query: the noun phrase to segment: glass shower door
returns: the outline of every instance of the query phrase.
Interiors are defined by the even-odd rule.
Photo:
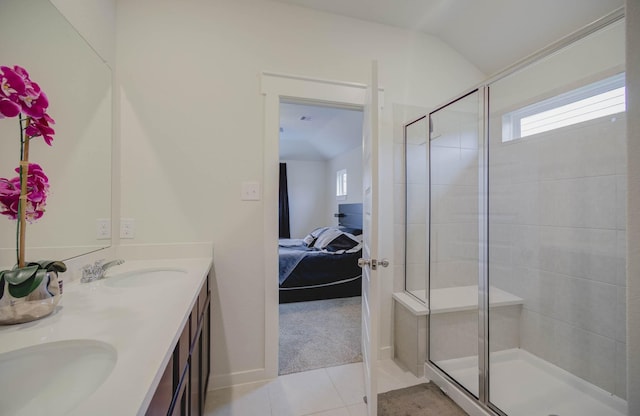
[[[565,415],[598,416],[624,414],[625,380],[625,232],[626,167],[624,81],[624,25],[618,21],[516,72],[489,85],[490,100],[488,154],[489,196],[489,347],[489,403],[510,416],[535,415]]]
[[[480,119],[480,93],[476,90],[430,114],[429,153],[430,204],[429,291],[429,360],[473,395],[479,397],[479,379],[478,366],[479,348],[478,325],[479,319],[478,296],[478,281],[480,250],[480,223],[481,203],[479,190],[481,186],[480,164],[482,157],[481,137],[479,133]]]

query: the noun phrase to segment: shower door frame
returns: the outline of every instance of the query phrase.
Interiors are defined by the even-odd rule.
[[[406,202],[409,192],[408,176],[409,177],[408,151],[407,128],[425,119],[429,124],[429,114],[424,114],[403,124],[403,149],[404,171],[404,193],[405,197],[404,212],[405,223],[404,226],[404,248],[408,246],[409,242],[407,237],[408,233],[408,228],[409,208]],[[421,303],[426,305],[428,302],[429,287],[430,283],[429,270],[428,266],[430,262],[430,254],[427,250],[426,257],[425,294],[425,299],[420,298],[407,288],[407,272],[408,256],[406,248],[404,251],[404,291]],[[427,146],[427,161],[430,158],[428,138],[427,136],[425,145]],[[430,200],[430,185],[426,190],[426,194],[427,200]],[[427,238],[430,233],[429,223],[427,223]],[[428,247],[428,237],[426,242]]]
[[[494,414],[505,415],[498,410],[490,408],[488,400],[489,377],[488,370],[489,357],[488,298],[488,252],[487,248],[488,236],[488,168],[488,105],[488,83],[484,83],[461,94],[444,104],[439,106],[427,114],[429,121],[429,136],[428,141],[429,169],[431,169],[431,149],[432,115],[448,106],[473,94],[478,93],[478,150],[480,154],[478,158],[479,178],[478,187],[479,191],[478,211],[479,215],[478,228],[478,306],[478,367],[479,373],[477,398],[469,390],[431,360],[430,349],[430,339],[427,343],[427,360],[425,364],[425,374],[435,381],[438,386],[467,412],[472,416],[484,416],[488,410],[492,410]],[[429,203],[428,213],[429,245],[427,256],[429,256],[427,290],[427,299],[429,304],[431,284],[431,235],[432,225],[431,188],[431,174],[429,174],[429,187],[428,191]],[[430,338],[431,322],[431,312],[428,316],[428,335]]]
[[[612,12],[506,68],[472,88],[430,111],[427,115],[429,119],[429,138],[428,143],[430,147],[431,114],[477,91],[480,95],[479,100],[479,132],[479,149],[482,153],[479,177],[480,202],[479,221],[478,330],[478,399],[456,380],[431,361],[429,347],[430,343],[427,339],[427,359],[425,363],[425,376],[431,379],[449,396],[471,416],[483,416],[490,415],[509,416],[490,402],[489,381],[490,377],[489,368],[490,347],[489,342],[489,257],[488,249],[489,240],[489,173],[488,169],[489,155],[489,130],[490,92],[492,84],[570,45],[579,40],[624,18],[626,10],[622,7]],[[429,199],[429,226],[428,252],[430,252],[431,236],[431,183],[429,183],[428,195]],[[431,260],[429,263],[427,277],[427,299],[430,298]],[[427,329],[427,336],[430,337],[431,325]],[[429,170],[431,153],[429,149]]]

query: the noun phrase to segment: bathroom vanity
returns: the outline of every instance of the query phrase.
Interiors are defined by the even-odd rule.
[[[0,326],[0,414],[25,415],[201,415],[210,372],[211,258],[129,261],[108,271],[105,278],[89,283],[65,280],[62,300],[53,314],[41,320],[19,325]]]
[[[204,405],[210,372],[210,347],[211,343],[210,320],[210,292],[208,277],[203,283],[198,295],[167,364],[146,412],[148,416],[162,415],[181,416],[194,416],[203,414]]]

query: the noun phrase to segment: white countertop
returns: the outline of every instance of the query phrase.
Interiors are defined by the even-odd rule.
[[[58,341],[84,339],[99,340],[111,345],[117,350],[117,361],[110,375],[98,389],[71,411],[70,415],[143,415],[178,339],[212,264],[211,258],[165,260],[129,261],[108,271],[107,276],[138,270],[162,269],[181,269],[187,272],[172,280],[161,279],[158,283],[125,287],[116,287],[105,280],[86,283],[64,281],[64,292],[56,311],[51,315],[40,320],[23,324],[0,327],[0,353],[11,351],[30,346]]]

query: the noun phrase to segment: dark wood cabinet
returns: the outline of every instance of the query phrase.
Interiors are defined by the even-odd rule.
[[[169,414],[172,416],[181,416],[189,414],[188,409],[187,393],[188,391],[188,379],[186,376],[183,381],[179,384],[177,389],[172,407]],[[188,374],[188,370],[186,373]]]
[[[190,376],[190,415],[195,416],[200,416],[203,412],[201,405],[202,388],[201,387],[201,375],[202,371],[201,364],[201,339],[201,331],[197,336],[193,345],[190,358],[192,366]]]
[[[167,410],[171,406],[174,394],[173,371],[173,357],[171,357],[152,399],[147,410],[146,415],[152,416],[161,415],[167,415]]]
[[[202,389],[206,393],[208,386],[209,377],[211,369],[211,361],[210,357],[211,345],[211,333],[210,329],[211,325],[211,305],[209,300],[206,304],[203,317],[203,326],[206,330],[203,329],[202,334],[202,345],[201,366],[203,373],[202,380],[204,384]],[[203,403],[202,407],[204,407],[204,400],[206,394],[202,396]]]
[[[206,279],[174,349],[173,354],[163,374],[162,378],[146,412],[146,416],[199,416],[203,415],[211,365],[210,360],[211,333],[210,326],[210,295],[209,278]]]

